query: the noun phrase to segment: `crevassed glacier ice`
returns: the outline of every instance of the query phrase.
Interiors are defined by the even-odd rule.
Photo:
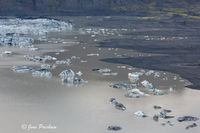
[[[0,34],[3,35],[11,34],[13,33],[17,35],[17,34],[28,35],[45,35],[50,32],[57,32],[67,30],[71,30],[73,26],[72,25],[71,23],[63,22],[64,21],[59,21],[52,19],[0,19]]]
[[[33,36],[45,36],[47,33],[52,32],[58,32],[67,30],[71,30],[73,26],[71,23],[64,22],[51,19],[19,19],[15,18],[17,19],[0,19],[0,46],[18,46],[23,47],[28,46],[34,42]]]

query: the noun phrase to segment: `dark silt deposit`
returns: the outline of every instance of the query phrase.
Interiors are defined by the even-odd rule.
[[[196,20],[180,17],[171,17],[170,19],[156,20],[157,19],[137,20],[132,20],[132,26],[128,26],[135,28],[135,31],[128,33],[123,34],[125,38],[116,39],[112,39],[99,42],[99,47],[112,48],[118,48],[132,50],[139,53],[143,54],[147,54],[151,56],[142,55],[138,56],[119,57],[102,59],[102,61],[113,63],[117,63],[129,65],[135,67],[146,69],[166,71],[178,74],[183,78],[185,78],[193,84],[186,86],[195,89],[200,89],[200,37],[199,39],[200,31],[200,25],[198,20]],[[128,21],[127,24],[129,24],[130,20],[124,20],[125,22]]]

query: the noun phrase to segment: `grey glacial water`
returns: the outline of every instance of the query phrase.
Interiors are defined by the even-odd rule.
[[[147,25],[145,20],[137,20],[136,18],[126,17],[61,17],[64,22],[72,21],[75,26],[71,32],[67,31],[47,34],[45,40],[39,40],[34,43],[34,47],[38,47],[38,51],[31,51],[27,48],[20,49],[15,47],[1,47],[0,54],[7,50],[12,52],[12,56],[0,56],[0,104],[1,108],[0,113],[1,118],[0,123],[1,126],[0,131],[8,133],[16,133],[31,132],[42,133],[47,132],[58,133],[62,132],[85,133],[94,132],[98,133],[107,132],[108,126],[118,126],[122,128],[119,132],[130,133],[134,132],[141,133],[157,132],[169,133],[186,132],[185,127],[192,123],[178,123],[177,118],[182,116],[189,115],[200,117],[199,113],[200,109],[197,105],[200,101],[199,97],[200,93],[198,90],[194,90],[184,87],[191,83],[177,74],[179,71],[173,73],[165,71],[160,71],[159,66],[153,72],[147,68],[154,66],[149,59],[147,67],[139,66],[146,61],[131,62],[133,58],[150,58],[152,57],[160,59],[166,54],[166,50],[154,53],[154,44],[153,47],[153,52],[149,52],[151,50],[148,41],[151,45],[154,42],[163,44],[169,43],[169,47],[175,41],[178,43],[187,42],[187,38],[177,38],[164,40],[160,40],[160,37],[154,36],[159,32],[163,36],[169,32],[170,28],[162,27],[162,24],[157,25],[159,22],[152,20]],[[50,79],[39,77],[33,77],[31,73],[17,73],[12,71],[12,65],[22,66],[41,67],[41,63],[23,59],[25,55],[31,55],[44,57],[48,55],[54,57],[58,60],[64,60],[71,59],[71,65],[61,64],[57,64],[55,69],[50,70],[53,75]],[[77,85],[62,84],[59,75],[62,71],[72,69],[75,73],[82,72],[81,78],[88,81],[88,83]],[[174,126],[162,126],[161,123],[167,123],[167,120],[160,118],[158,123],[153,120],[153,115],[160,113],[152,107],[158,105],[165,109],[170,109],[175,118],[170,119],[174,124]],[[149,81],[154,87],[163,91],[165,95],[156,96],[140,83],[145,80]],[[125,90],[110,87],[109,84],[137,84],[137,90]],[[109,99],[115,98],[126,107],[125,111],[118,110],[111,105]],[[140,96],[140,98],[129,98],[124,95],[131,91],[131,93],[137,92],[143,92],[151,96]],[[137,73],[143,73],[135,83],[128,78],[128,73]],[[103,74],[92,70],[109,70],[119,73],[115,76]],[[138,118],[134,113],[139,111],[140,110],[150,117]],[[149,51],[143,51],[136,48],[143,44]],[[199,132],[199,126],[189,129],[194,132]],[[57,60],[50,60],[45,63],[53,64]],[[86,56],[91,53],[96,54],[100,56]],[[146,34],[155,37],[148,38]],[[125,26],[124,22],[131,23]],[[172,48],[168,53],[173,53]],[[124,59],[126,62],[119,62]],[[199,120],[196,124],[199,125]],[[115,43],[117,39],[119,42]],[[113,58],[108,60],[107,58]],[[106,60],[106,62],[100,60]]]

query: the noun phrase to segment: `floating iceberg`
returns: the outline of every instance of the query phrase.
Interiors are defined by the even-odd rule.
[[[141,96],[150,96],[150,95],[143,92],[138,89],[133,89],[131,90],[125,94],[126,97],[133,98],[139,98]]]
[[[122,129],[120,126],[108,126],[107,130],[114,131],[118,131]]]
[[[116,99],[115,98],[111,98],[110,101],[110,102],[116,109],[124,111],[126,110],[126,108],[122,103],[118,103]]]
[[[12,55],[12,51],[4,51],[2,54],[2,56],[8,56]]]
[[[159,116],[158,115],[154,115],[153,118],[154,121],[158,121],[159,120]]]
[[[32,76],[37,77],[47,78],[51,78],[52,77],[52,73],[49,71],[34,71],[32,74]]]
[[[151,84],[153,83],[148,82],[150,81],[145,80],[141,82],[142,85],[147,88],[151,91],[154,92],[155,95],[163,95],[164,93],[160,90],[156,88]]]
[[[12,69],[13,71],[18,72],[24,73],[38,71],[36,70],[40,70],[40,69],[27,66],[13,66]]]
[[[145,75],[148,76],[152,75],[154,72],[155,71],[151,70],[147,72],[146,71]]]
[[[197,125],[198,124],[194,123],[190,125],[188,125],[185,129],[187,130],[191,128],[197,127]]]
[[[139,94],[132,92],[129,92],[125,93],[125,96],[129,98],[139,98],[141,96]]]
[[[112,73],[104,73],[101,75],[108,76],[115,76],[119,74],[115,72],[110,72]]]
[[[25,60],[36,62],[43,63],[47,60],[47,59],[39,56],[27,55],[24,56]]]
[[[56,60],[56,58],[51,56],[45,56],[43,57],[31,55],[26,55],[24,56],[25,60],[36,62],[41,63],[45,63],[48,59],[49,61],[52,60]]]
[[[177,119],[179,122],[188,121],[195,121],[199,120],[199,118],[191,116],[185,116],[181,117],[177,117],[179,118]]]
[[[153,91],[154,89],[155,91],[155,89],[152,84],[153,83],[148,82],[150,81],[145,80],[141,82],[142,85],[147,88]]]
[[[165,119],[174,118],[174,116],[168,116],[168,113],[172,112],[170,111],[172,110],[168,110],[164,109],[164,110],[160,112],[160,117]]]
[[[133,89],[137,87],[136,84],[111,84],[110,87],[121,89],[125,90],[129,89]]]
[[[132,73],[128,73],[128,77],[131,81],[135,82],[139,80],[139,77],[143,75],[143,73],[141,72],[136,72]]]
[[[87,54],[87,56],[99,56],[99,54],[97,53],[90,53],[92,54]]]
[[[144,112],[140,111],[138,111],[134,113],[136,116],[141,117],[147,117],[147,116]]]
[[[41,64],[41,68],[46,69],[55,69],[56,68],[56,64]]]
[[[62,71],[59,76],[61,77],[63,83],[73,83],[75,77],[75,73],[70,69],[68,70]]]
[[[77,84],[87,83],[88,82],[84,80],[79,78],[76,78],[75,75],[74,70],[73,72],[70,68],[69,70],[66,70],[60,73],[59,76],[61,77],[62,83]]]
[[[74,84],[81,84],[86,83],[88,82],[84,80],[79,78],[74,78],[73,83]]]
[[[97,71],[98,72],[103,74],[101,75],[108,76],[115,76],[119,74],[115,72],[111,72],[112,70],[108,68],[99,68],[97,69],[93,69],[93,71]]]
[[[51,78],[52,77],[52,73],[47,69],[39,68],[35,68],[27,66],[13,66],[12,69],[13,71],[21,73],[27,73],[32,72],[32,76],[36,77],[40,77]]]
[[[161,72],[155,72],[154,74],[154,78],[159,78],[161,76],[160,73]]]
[[[93,71],[98,71],[100,73],[107,73],[113,71],[111,69],[107,68],[103,68],[101,69],[93,69]]]
[[[55,62],[56,64],[60,65],[64,64],[69,65],[71,65],[71,60],[69,59],[65,60],[59,60]]]
[[[82,76],[84,74],[80,71],[76,73],[78,76]]]

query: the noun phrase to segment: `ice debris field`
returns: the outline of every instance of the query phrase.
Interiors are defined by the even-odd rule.
[[[22,48],[28,47],[32,51],[39,50],[33,46],[35,40],[45,41],[52,42],[46,39],[46,35],[51,32],[59,32],[73,29],[73,24],[67,22],[59,21],[51,19],[0,19],[0,46],[9,46],[11,47],[16,46]],[[124,96],[128,98],[139,98],[145,96],[160,96],[166,94],[166,91],[157,88],[148,80],[139,79],[143,76],[157,78],[163,78],[164,81],[169,79],[166,77],[162,77],[162,73],[151,70],[147,71],[147,73],[143,70],[127,73],[127,79],[129,79],[131,83],[111,83],[107,86],[125,91]],[[27,61],[35,62],[40,64],[40,67],[24,66],[13,66],[12,69],[14,72],[23,73],[31,73],[33,77],[48,78],[49,80],[53,76],[51,70],[55,69],[60,65],[71,66],[74,60],[79,60],[80,57],[75,56],[65,59],[59,60],[55,57],[47,55],[43,56],[33,55],[24,55],[24,59]],[[172,121],[168,119],[176,118],[172,114],[171,116],[172,110],[166,109],[162,109],[163,107],[156,105],[153,106],[154,110],[159,111],[155,115],[151,116],[144,112],[140,110],[134,113],[136,117],[146,118],[147,117],[151,117],[156,123],[161,119],[166,119],[167,121],[160,124],[164,126],[166,125],[173,126],[176,124]],[[81,78],[80,78],[83,74],[80,70],[75,72],[74,70],[70,69],[64,69],[61,73],[57,75],[60,79],[62,84],[66,84],[77,85],[87,83],[89,82]],[[97,35],[107,36],[117,34],[121,32],[116,29],[111,30],[107,29],[94,29],[90,28],[86,29],[80,28],[80,34],[89,34],[93,39]],[[90,71],[92,71],[100,74],[103,76],[115,76],[119,75],[119,73],[109,68],[95,68]],[[111,98],[109,101],[112,106],[116,109],[125,112],[128,108],[123,104],[119,102],[114,98]],[[191,116],[185,116],[181,117],[177,117],[177,121],[180,122],[187,121],[185,122],[195,121],[199,120],[199,118]],[[114,131],[122,130],[122,127],[114,125],[110,125],[112,126],[108,126],[107,130]],[[85,55],[89,58],[98,57],[101,55],[98,53],[89,53]],[[2,54],[3,57],[11,56],[13,54],[12,51],[4,51]],[[189,129],[197,126],[196,122],[188,125],[185,129]],[[118,69],[126,69],[126,66],[117,66]],[[173,92],[175,88],[170,87],[168,91]],[[66,50],[61,50],[55,54],[58,55]],[[87,63],[87,60],[80,60],[81,63]],[[151,37],[146,36],[146,39],[156,39]],[[169,38],[161,38],[161,41],[165,39],[169,40]],[[187,39],[185,38],[172,38],[175,39]],[[122,29],[122,31],[126,31],[126,29]],[[69,42],[64,42],[62,43],[66,44]],[[174,80],[178,79],[174,76]],[[115,54],[117,56],[124,56]],[[59,40],[53,40],[57,42]],[[83,49],[87,49],[84,46]],[[109,51],[113,49],[110,48]]]

